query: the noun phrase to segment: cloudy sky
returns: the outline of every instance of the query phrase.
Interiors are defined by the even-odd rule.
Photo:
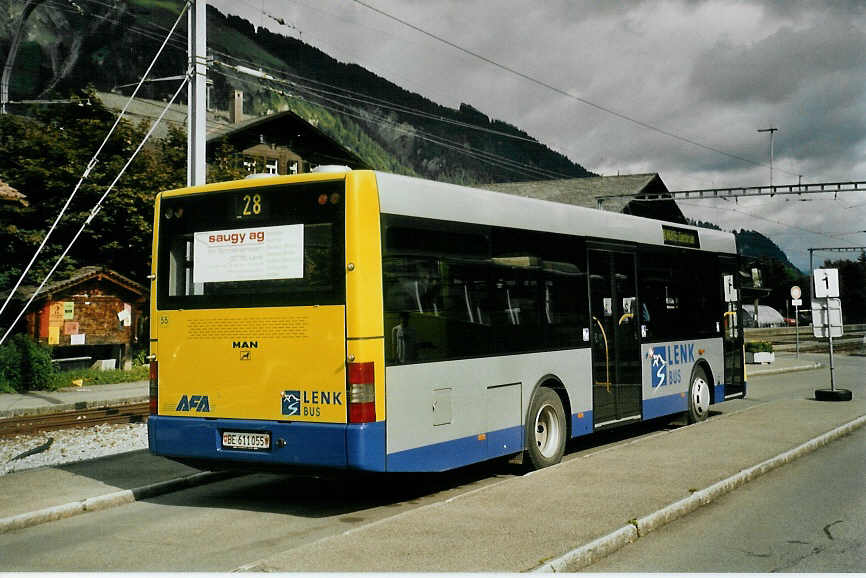
[[[529,2],[514,0],[363,0],[373,7],[556,89],[547,88],[451,47],[358,3],[341,0],[211,0],[212,5],[283,34],[298,37],[342,61],[357,63],[408,89],[453,108],[466,101],[490,116],[513,124],[592,171],[602,174],[658,172],[671,190],[770,184],[769,135],[757,130],[775,126],[773,184],[783,184],[866,180],[866,2],[787,0],[701,1],[697,0],[602,2],[587,0]],[[689,217],[713,221],[726,229],[754,228],[772,237],[803,270],[808,269],[808,247],[866,246],[866,216],[866,191],[831,195],[742,199],[735,201],[683,201],[680,206]],[[824,253],[815,258],[839,257]]]

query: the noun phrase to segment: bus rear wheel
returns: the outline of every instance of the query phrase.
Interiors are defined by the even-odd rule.
[[[695,423],[706,420],[709,414],[709,408],[711,400],[710,388],[707,376],[702,368],[696,367],[693,373],[689,390],[688,419],[688,423]]]
[[[565,416],[562,403],[558,395],[551,389],[544,387],[540,387],[535,392],[530,403],[526,426],[526,452],[531,469],[539,469],[559,463],[564,455],[567,433]]]

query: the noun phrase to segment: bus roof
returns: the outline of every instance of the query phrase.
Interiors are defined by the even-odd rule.
[[[560,203],[381,172],[375,172],[382,213],[534,230],[656,245],[689,246],[689,243],[675,242],[677,233],[696,232],[700,250],[736,254],[736,242],[732,233]]]

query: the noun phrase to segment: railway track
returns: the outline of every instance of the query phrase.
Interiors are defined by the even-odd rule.
[[[134,423],[144,423],[149,412],[149,402],[142,402],[118,406],[86,408],[47,414],[14,416],[0,419],[0,436],[6,436],[25,433],[33,433],[41,431],[90,426],[101,424]]]

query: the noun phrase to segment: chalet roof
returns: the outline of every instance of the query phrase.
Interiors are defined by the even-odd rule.
[[[373,168],[353,152],[292,111],[281,111],[267,116],[251,119],[223,131],[219,134],[209,135],[207,144],[211,146],[216,140],[225,139],[241,150],[262,143],[277,146],[287,147],[305,160],[314,164],[331,164],[346,165],[354,169]]]
[[[521,182],[481,184],[480,188],[506,193],[598,209],[597,197],[616,195],[625,195],[654,197],[666,195],[670,191],[657,173],[639,174]],[[675,202],[641,202],[625,197],[615,197],[604,200],[601,209],[685,223],[685,218]]]
[[[306,160],[316,164],[345,164],[354,169],[372,168],[359,157],[300,116],[290,111],[283,111],[261,117],[248,118],[236,124],[229,122],[226,111],[208,111],[207,116],[207,142],[209,148],[223,137],[239,148],[246,148],[262,141],[277,146],[286,146]],[[130,103],[125,116],[134,124],[142,121],[153,122],[166,106],[165,102],[141,98],[136,98]],[[167,111],[163,122],[154,131],[153,138],[161,138],[167,135],[169,126],[186,128],[187,105],[173,104]],[[98,96],[107,109],[120,111],[127,104],[128,96],[109,92],[98,92]]]
[[[77,269],[71,276],[66,279],[47,284],[36,297],[35,301],[50,297],[50,295],[61,292],[96,278],[109,281],[138,296],[146,296],[148,292],[146,287],[110,269],[100,266],[88,266]],[[14,299],[20,301],[29,300],[38,286],[26,286],[22,285]],[[10,291],[4,291],[0,296],[5,299]]]
[[[593,208],[597,208],[596,197],[601,196],[624,194],[640,194],[647,190],[654,180],[659,178],[657,173],[616,176],[608,176],[523,182],[481,184],[484,189]],[[626,198],[617,198],[604,201],[603,209],[621,212],[630,200]]]
[[[0,179],[0,202],[16,203],[26,207],[29,205],[24,194],[21,193]]]

